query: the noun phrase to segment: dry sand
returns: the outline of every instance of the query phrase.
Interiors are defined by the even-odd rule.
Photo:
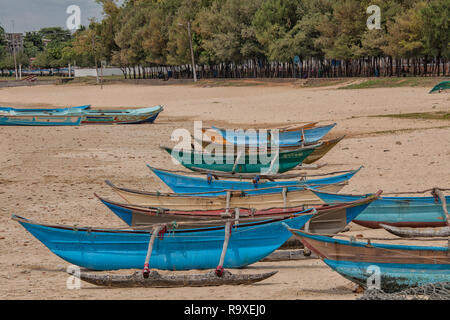
[[[290,84],[235,87],[204,87],[187,85],[149,86],[116,84],[103,87],[79,85],[23,87],[0,89],[0,106],[55,106],[91,104],[95,107],[140,107],[161,104],[166,108],[153,125],[56,127],[0,127],[0,299],[354,299],[361,295],[351,291],[355,285],[329,269],[321,260],[287,262],[257,263],[237,272],[247,272],[279,270],[275,276],[255,285],[200,288],[150,289],[106,289],[83,283],[81,290],[68,290],[66,286],[67,274],[62,272],[69,264],[53,254],[43,245],[9,217],[14,214],[44,222],[93,226],[109,226],[124,227],[123,223],[111,213],[93,195],[94,191],[112,199],[117,199],[102,181],[109,179],[121,185],[148,190],[170,191],[146,169],[145,163],[169,169],[179,169],[158,146],[162,144],[174,144],[169,141],[172,131],[177,128],[192,129],[194,120],[203,120],[205,126],[218,125],[229,127],[272,126],[292,124],[306,121],[337,122],[337,127],[331,132],[330,137],[346,134],[346,138],[318,163],[328,165],[311,173],[356,168],[364,164],[364,169],[352,179],[342,192],[363,193],[374,192],[381,189],[387,192],[428,189],[435,186],[450,187],[450,122],[443,120],[414,120],[367,117],[371,115],[449,110],[450,96],[446,93],[429,95],[427,88],[401,88],[341,90],[332,87],[312,88],[296,88]],[[361,233],[368,236],[389,236],[382,230],[369,230],[352,224],[350,234]]]

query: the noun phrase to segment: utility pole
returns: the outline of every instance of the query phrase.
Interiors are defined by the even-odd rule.
[[[98,72],[97,58],[96,54],[95,45],[95,39],[96,35],[95,30],[92,39],[92,45],[94,57],[95,64],[96,70],[96,83],[99,84],[100,82]]]
[[[197,82],[196,69],[195,65],[193,49],[192,42],[191,32],[190,21],[187,22],[188,34],[190,46],[191,57],[192,61],[192,65],[194,80],[194,82]]]
[[[18,79],[17,61],[16,58],[16,52],[15,47],[16,49],[16,44],[14,30],[14,20],[12,20],[12,39],[13,49],[13,53],[15,68],[15,77],[17,81]]]
[[[188,36],[189,40],[191,57],[193,74],[194,82],[197,82],[196,70],[195,63],[193,48],[192,44],[191,27],[190,21],[188,21],[187,24]],[[178,25],[180,26],[184,26],[184,24],[179,23]]]

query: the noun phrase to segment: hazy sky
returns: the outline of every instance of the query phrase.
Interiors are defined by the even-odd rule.
[[[66,12],[67,7],[71,5],[78,5],[81,10],[81,23],[88,26],[89,18],[94,17],[100,20],[102,16],[102,7],[93,0],[0,0],[0,24],[8,33],[13,31],[12,20],[14,20],[14,32],[36,31],[43,27],[48,27],[57,26],[66,28],[66,21],[69,16]]]

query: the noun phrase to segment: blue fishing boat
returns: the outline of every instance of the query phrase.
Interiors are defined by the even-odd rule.
[[[162,106],[156,106],[152,107],[145,108],[127,109],[97,109],[81,110],[82,120],[81,124],[134,124],[153,123],[157,117],[164,109]],[[73,114],[77,114],[76,109]]]
[[[23,113],[19,113],[4,115],[0,110],[0,125],[17,126],[77,126],[81,124],[82,116],[73,116],[65,115],[59,112],[55,113],[47,113],[47,112],[28,114]]]
[[[380,289],[386,292],[395,292],[411,287],[415,287],[438,282],[448,282],[450,278],[450,258],[448,247],[430,246],[399,245],[379,243],[374,243],[370,240],[365,241],[345,240],[310,233],[286,227],[308,248],[317,255],[331,268],[346,278],[366,288],[377,284]]]
[[[252,194],[273,193],[281,192],[283,187],[288,187],[291,191],[303,189],[306,185],[312,188],[325,185],[347,182],[357,173],[358,173],[362,167],[343,174],[318,179],[298,180],[294,180],[260,181],[256,174],[252,181],[226,180],[215,180],[212,174],[208,175],[203,178],[177,174],[169,171],[155,168],[147,165],[149,169],[169,187],[174,193],[186,193],[213,192],[229,190],[251,190]],[[210,197],[213,194],[205,194]]]
[[[366,227],[373,228],[381,228],[380,224],[390,225],[400,227],[435,227],[446,226],[446,216],[441,202],[433,197],[381,197],[369,205],[353,222]],[[364,198],[366,195],[354,195],[330,193],[315,189],[310,189],[313,193],[326,203],[349,202]],[[450,211],[450,196],[446,196],[447,210]]]
[[[93,270],[138,269],[144,266],[151,236],[151,231],[137,230],[83,228],[72,226],[60,226],[41,224],[14,215],[12,219],[17,221],[56,255],[70,263]],[[180,230],[173,229],[161,234],[154,240],[150,263],[150,268],[170,270],[212,269],[217,267],[222,253],[225,237],[225,225],[212,227]],[[294,228],[302,228],[313,215],[308,211],[287,218],[271,219],[255,222],[239,223],[232,227],[225,256],[223,262],[223,268],[240,268],[259,261],[277,249],[292,235],[281,223],[285,223]]]
[[[212,126],[212,129],[216,130],[224,139],[230,143],[237,145],[241,145],[245,144],[247,146],[254,147],[262,145],[266,145],[270,146],[272,143],[281,147],[289,147],[298,146],[302,144],[310,144],[315,143],[321,139],[332,129],[336,126],[336,123],[332,123],[334,124],[304,129],[296,131],[279,131],[278,136],[278,141],[272,141],[273,139],[270,135],[270,131],[267,131],[267,136],[261,136],[255,132],[255,134],[246,134],[242,131],[228,130],[219,128]]]

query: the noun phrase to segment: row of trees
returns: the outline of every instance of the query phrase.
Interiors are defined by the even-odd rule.
[[[127,0],[120,6],[113,0],[95,0],[103,6],[103,20],[91,21],[90,25],[59,41],[53,41],[43,49],[38,40],[33,41],[35,34],[27,34],[26,41],[31,43],[25,51],[26,56],[37,53],[34,64],[49,67],[74,62],[79,66],[99,66],[101,61],[122,68],[126,77],[149,78],[161,76],[161,72],[168,73],[174,77],[192,77],[191,54],[187,26],[191,25],[193,50],[199,77],[290,77],[385,76],[407,74],[421,75],[426,74],[436,75],[449,74],[450,42],[450,2],[446,0],[203,0]],[[369,15],[366,10],[372,4],[381,8],[381,29],[369,29],[366,24]]]
[[[34,68],[58,68],[65,66],[73,60],[72,57],[67,55],[67,49],[73,40],[73,38],[70,32],[59,27],[43,28],[39,31],[27,32],[24,37],[23,46],[23,51],[16,47],[16,52],[8,52],[4,29],[0,27],[0,67],[2,74],[7,70],[13,70],[19,65],[23,68],[31,67],[31,63]]]

